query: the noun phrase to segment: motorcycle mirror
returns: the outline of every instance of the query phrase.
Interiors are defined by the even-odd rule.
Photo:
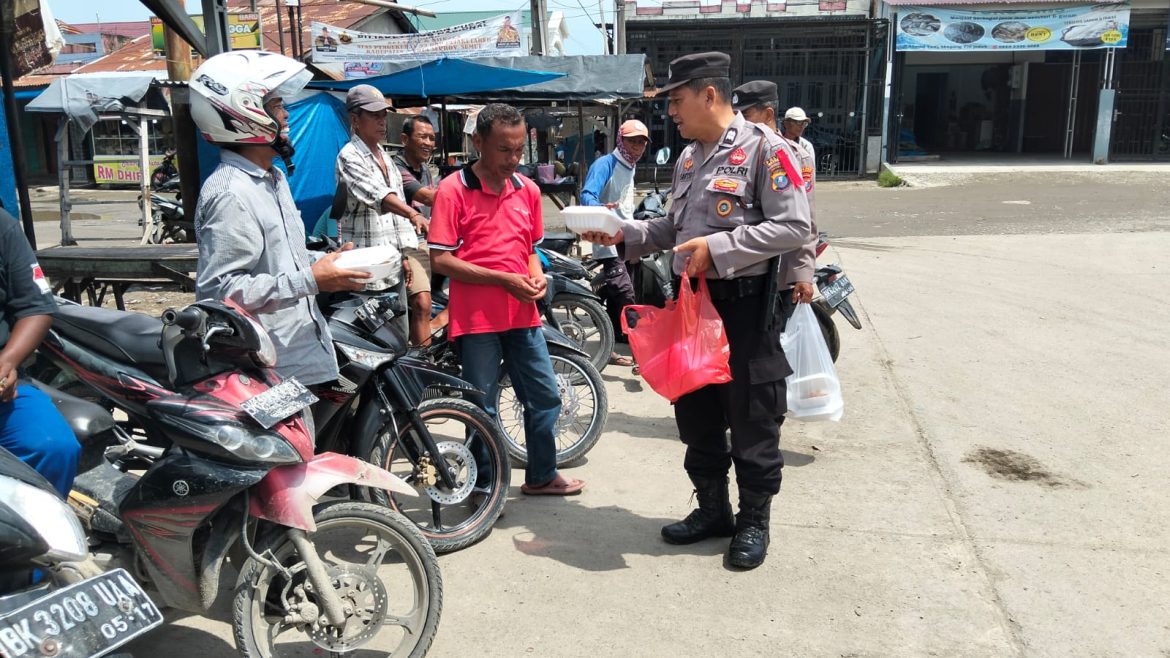
[[[668,163],[671,153],[670,147],[663,147],[656,152],[655,160],[657,165],[664,165]]]

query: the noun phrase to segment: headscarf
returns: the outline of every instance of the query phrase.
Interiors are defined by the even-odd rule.
[[[635,159],[630,152],[629,147],[626,143],[624,138],[619,134],[616,139],[615,155],[625,164],[630,168],[634,168],[636,162]]]

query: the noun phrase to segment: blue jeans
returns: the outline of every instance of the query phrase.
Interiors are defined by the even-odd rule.
[[[485,392],[486,410],[498,423],[498,411],[495,407],[498,392],[502,360],[518,398],[524,407],[525,442],[528,456],[525,480],[530,485],[543,485],[556,477],[556,458],[555,425],[560,413],[561,403],[559,391],[544,337],[540,327],[501,332],[463,335],[457,339],[461,358],[463,379]],[[472,447],[483,479],[490,476],[490,465],[486,448],[478,441]]]
[[[57,410],[51,399],[39,389],[31,385],[19,384],[15,400],[0,404],[0,445],[44,476],[64,496],[68,495],[75,477],[80,453],[80,446],[69,425]]]

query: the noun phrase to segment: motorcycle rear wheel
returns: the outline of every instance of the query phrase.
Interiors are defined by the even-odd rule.
[[[608,403],[605,385],[601,375],[587,358],[550,345],[549,351],[562,402],[561,413],[556,423],[557,467],[563,467],[581,459],[596,444],[604,430],[608,415]],[[518,466],[527,466],[527,452],[524,434],[524,408],[506,377],[499,387],[495,403],[508,452]]]
[[[482,409],[468,401],[452,398],[432,398],[419,404],[419,414],[438,446],[443,462],[454,468],[457,485],[453,491],[438,484],[430,485],[422,481],[417,445],[422,445],[412,434],[416,430],[408,423],[400,426],[397,441],[389,424],[385,427],[367,460],[399,476],[417,489],[420,497],[403,496],[376,489],[370,492],[374,502],[389,506],[416,526],[439,554],[456,551],[479,541],[489,532],[503,510],[511,477],[511,466],[504,447],[505,439],[499,426]],[[492,473],[485,492],[474,487],[479,468],[474,458],[474,446],[470,437],[478,438],[487,454]]]
[[[287,532],[280,533],[268,545],[256,547],[286,569],[290,575],[250,558],[242,566],[233,603],[233,629],[237,649],[247,658],[267,658],[275,656],[318,656],[324,652],[337,653],[365,648],[381,656],[424,657],[437,632],[442,606],[443,586],[436,554],[414,526],[393,511],[373,504],[343,501],[319,505],[313,513],[318,530],[309,534],[346,607],[352,611],[344,628],[285,623],[289,603],[316,603],[316,597],[303,586],[309,581],[304,562],[300,559]],[[323,606],[318,606],[318,618],[324,617]]]
[[[832,317],[833,313],[827,309],[827,304],[823,305],[814,301],[812,304],[812,308],[819,324],[827,347],[833,362],[836,363],[840,350],[840,337],[835,322]]]

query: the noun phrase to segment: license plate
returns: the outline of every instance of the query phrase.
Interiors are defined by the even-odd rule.
[[[68,587],[56,590],[19,609],[0,615],[0,652],[11,658],[51,656],[55,658],[90,658],[107,653],[162,623],[163,617],[158,608],[125,570],[117,569]]]
[[[316,402],[318,398],[293,377],[243,402],[241,407],[263,427],[267,429]]]
[[[856,290],[845,275],[841,274],[837,279],[829,283],[821,285],[819,289],[821,294],[829,305],[835,308]]]

